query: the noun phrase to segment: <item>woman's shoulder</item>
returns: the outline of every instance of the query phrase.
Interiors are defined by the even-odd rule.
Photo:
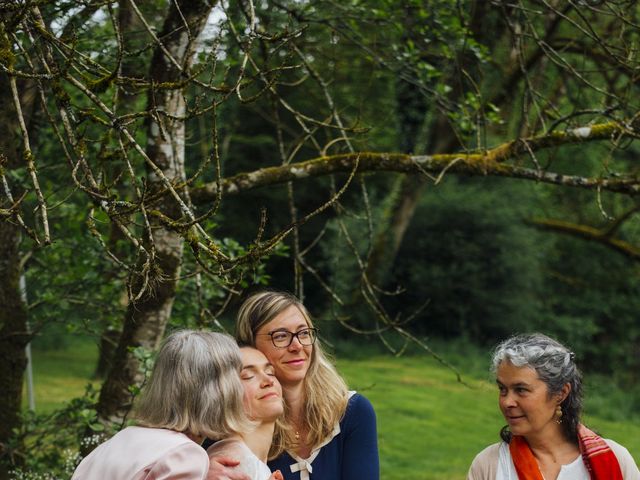
[[[476,461],[480,462],[498,460],[500,446],[502,445],[502,442],[499,442],[488,446],[476,455],[474,462]]]
[[[248,448],[245,443],[238,439],[232,438],[228,438],[217,441],[207,448],[207,453],[211,456],[221,455],[223,456],[244,457],[248,452]]]
[[[375,411],[370,401],[364,396],[351,390],[349,393],[350,397],[348,401],[345,413],[341,423],[342,427],[347,427],[350,425],[357,424],[363,422],[367,423],[376,421]]]
[[[271,474],[269,467],[256,456],[242,440],[232,438],[218,441],[207,449],[207,452],[212,459],[218,456],[227,456],[236,460],[239,462],[238,471],[247,475],[253,479],[259,479],[268,478]]]
[[[143,447],[149,447],[148,450],[168,450],[183,445],[200,447],[183,433],[168,429],[139,426],[129,426],[117,433],[113,439],[128,445],[134,445],[138,448]]]
[[[375,414],[373,406],[369,400],[363,395],[354,391],[350,391],[349,394],[350,396],[348,401],[346,413],[348,414],[363,413],[371,413]]]
[[[629,451],[624,446],[610,439],[604,439],[613,452],[619,464],[625,480],[640,480],[640,471]]]
[[[495,474],[498,462],[501,442],[499,442],[488,446],[475,456],[470,467],[467,478],[469,480],[482,480],[495,478]]]
[[[121,458],[129,455],[134,456],[138,462],[151,465],[147,478],[159,478],[170,471],[173,478],[198,479],[205,479],[209,468],[209,458],[200,445],[182,433],[167,429],[138,427],[130,427],[140,429],[127,432],[138,437],[135,442],[126,441],[126,452]],[[145,462],[145,455],[149,457]]]

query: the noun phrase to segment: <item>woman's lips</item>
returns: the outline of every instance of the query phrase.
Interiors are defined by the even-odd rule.
[[[289,365],[293,365],[295,366],[304,364],[305,360],[303,359],[293,359],[295,360],[286,361],[285,363]]]
[[[506,418],[507,422],[512,423],[517,422],[524,419],[526,417],[524,416],[506,416]]]
[[[266,399],[274,398],[279,398],[279,395],[275,392],[270,392],[260,397],[261,400]]]

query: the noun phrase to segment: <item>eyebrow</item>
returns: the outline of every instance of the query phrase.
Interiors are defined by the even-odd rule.
[[[266,369],[267,368],[273,368],[273,366],[271,363],[267,362],[266,363],[259,365],[252,365],[254,364],[244,366],[243,365],[242,370],[250,369],[253,370],[257,370],[261,367]]]
[[[516,383],[511,385],[512,388],[517,387],[531,387],[531,385],[525,382],[518,382]],[[500,380],[496,379],[496,383],[500,386],[508,386],[501,382]]]
[[[291,331],[284,327],[280,327],[270,331],[269,333],[282,332],[291,332]],[[301,330],[313,328],[306,324],[302,324],[298,326],[297,326],[295,330],[295,332],[301,331]]]

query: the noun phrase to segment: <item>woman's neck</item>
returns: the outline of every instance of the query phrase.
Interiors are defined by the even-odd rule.
[[[268,456],[274,434],[275,422],[262,422],[253,431],[241,435],[242,440],[254,454],[258,458],[265,463],[267,462]]]
[[[304,385],[302,381],[295,384],[287,385],[282,385],[283,391],[283,397],[286,403],[288,411],[287,419],[297,424],[303,421],[303,415],[305,403]]]
[[[305,417],[305,402],[306,400],[303,381],[295,385],[283,385],[283,394],[287,407],[287,420],[293,428],[292,432],[295,438],[295,442],[297,445],[296,454],[302,458],[308,458],[311,453],[311,445],[307,444],[308,438],[308,427]]]
[[[567,440],[560,428],[556,428],[550,431],[546,431],[543,435],[529,435],[525,437],[534,456],[538,458],[544,457],[551,458],[555,461],[562,457],[566,462],[566,457],[574,455],[578,449],[577,445]]]

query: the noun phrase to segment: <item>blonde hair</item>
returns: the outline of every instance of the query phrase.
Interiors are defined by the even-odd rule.
[[[333,365],[318,340],[313,346],[309,368],[304,380],[305,407],[303,414],[305,425],[309,428],[307,440],[312,449],[321,444],[332,432],[345,413],[348,401],[348,387]],[[294,295],[284,292],[267,290],[252,294],[244,301],[239,310],[236,325],[236,338],[238,342],[256,346],[255,335],[260,328],[289,307],[294,306],[299,310],[309,327],[314,327],[306,307]],[[269,458],[277,457],[283,450],[295,451],[299,446],[289,426],[280,422],[276,426]],[[289,420],[290,412],[285,401],[285,422]]]
[[[144,389],[134,412],[134,417],[141,426],[170,429],[200,437],[221,438],[252,428],[243,410],[243,389],[239,375],[242,365],[238,346],[231,336],[222,333],[188,330],[182,330],[173,333],[164,341],[156,359],[148,385]]]

